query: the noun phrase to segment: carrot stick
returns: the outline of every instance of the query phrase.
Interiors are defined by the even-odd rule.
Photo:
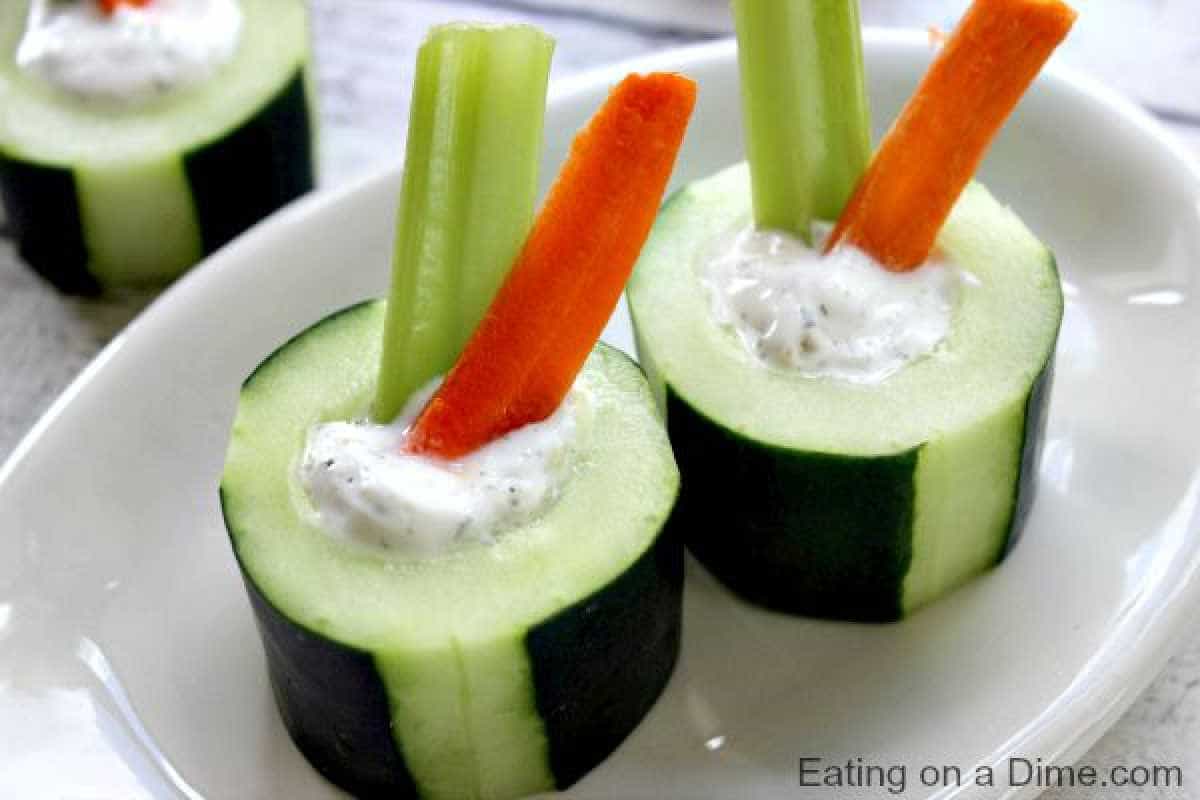
[[[568,160],[556,181],[513,268],[454,368],[416,421],[406,444],[410,451],[449,459],[457,458],[518,427],[545,419],[559,406],[612,313],[656,216],[695,102],[696,84],[680,75],[629,75],[615,90],[574,143]]]
[[[148,5],[152,0],[99,0],[101,8],[106,14],[113,14],[120,6],[125,5],[136,7],[143,7]]]
[[[963,189],[975,173],[989,145],[1047,59],[1069,31],[1077,14],[1059,0],[975,0],[883,141],[827,241],[826,252],[843,242],[859,247],[894,272],[914,269],[928,258],[938,234]]]

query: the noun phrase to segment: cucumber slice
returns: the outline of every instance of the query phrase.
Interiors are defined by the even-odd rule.
[[[677,517],[692,552],[723,582],[751,601],[788,612],[857,620],[891,621],[938,597],[1000,561],[1016,540],[1032,497],[1063,300],[1054,259],[1015,216],[976,183],[965,191],[939,239],[945,254],[972,273],[980,284],[964,286],[948,338],[935,352],[873,387],[809,378],[759,365],[732,333],[712,322],[707,296],[695,273],[715,233],[751,223],[749,174],[743,164],[682,189],[664,209],[628,288],[640,358],[667,416],[668,428],[684,480]]]
[[[609,755],[652,706],[670,676],[679,648],[682,581],[682,545],[662,531],[678,491],[678,476],[660,417],[638,366],[615,350],[599,345],[581,375],[591,400],[579,424],[578,469],[554,506],[535,522],[502,536],[494,545],[477,545],[433,560],[401,562],[339,544],[313,525],[292,469],[310,426],[321,421],[366,417],[375,390],[386,304],[372,301],[328,318],[297,337],[262,364],[244,385],[221,486],[225,522],[256,612],[278,705],[295,742],[319,771],[357,795],[438,798],[510,798],[569,785]]]
[[[14,56],[24,30],[30,0],[13,0],[0,11],[0,192],[24,260],[63,291],[93,293],[106,287],[156,285],[172,278],[314,185],[313,132],[307,16],[302,0],[241,0],[245,20],[238,52],[211,82],[169,94],[130,111],[88,104],[22,72]]]

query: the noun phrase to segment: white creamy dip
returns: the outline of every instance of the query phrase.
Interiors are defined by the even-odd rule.
[[[233,57],[238,46],[243,20],[238,0],[155,0],[144,7],[120,6],[111,15],[104,12],[96,0],[34,0],[25,33],[16,54],[19,67],[59,88],[87,100],[120,105],[135,105],[171,91],[208,80]]]
[[[519,428],[457,461],[448,462],[402,452],[407,431],[438,385],[436,381],[414,396],[394,423],[387,425],[335,422],[312,427],[297,473],[324,531],[338,539],[414,557],[432,557],[469,542],[493,543],[497,536],[540,515],[556,500],[572,469],[570,452],[576,433],[578,408],[587,401],[582,390],[575,387],[555,414],[544,421]]]
[[[971,277],[951,264],[932,261],[906,274],[888,271],[859,249],[844,245],[825,255],[789,234],[749,228],[721,240],[699,266],[701,280],[709,292],[713,316],[718,323],[732,328],[754,356],[769,366],[793,370],[810,377],[869,384],[881,382],[908,363],[932,352],[949,332],[954,306],[962,283]]]

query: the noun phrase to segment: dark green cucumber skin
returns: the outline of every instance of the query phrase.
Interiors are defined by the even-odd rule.
[[[683,571],[682,545],[667,525],[644,555],[607,585],[529,630],[525,640],[533,670],[537,709],[548,738],[550,767],[558,788],[566,788],[608,757],[650,710],[668,682],[678,658],[681,634]],[[371,654],[331,640],[286,617],[258,588],[239,561],[239,569],[248,594],[264,649],[274,697],[283,722],[298,749],[325,778],[358,797],[419,798],[419,793],[392,735],[388,698]]]
[[[861,622],[892,622],[903,618],[903,584],[912,560],[912,526],[915,497],[914,483],[919,447],[891,457],[864,459],[786,449],[743,437],[696,411],[668,384],[666,391],[667,427],[683,482],[673,521],[679,523],[687,547],[716,578],[744,599],[769,609],[800,615]],[[1052,356],[1034,383],[1027,398],[1020,467],[1009,530],[995,563],[1002,561],[1019,541],[1036,493],[1036,474],[1047,419],[1054,361]]]
[[[1026,402],[1025,423],[1021,459],[1012,519],[1004,546],[997,558],[997,563],[1003,561],[1012,551],[1021,539],[1037,493],[1037,471],[1043,449],[1056,363],[1055,350],[1051,356],[1042,372],[1035,382]]]
[[[387,695],[370,653],[345,646],[290,620],[270,603],[245,570],[239,566],[263,645],[274,699],[285,726],[298,749],[319,773],[331,782],[360,798],[418,798],[417,788],[392,735],[390,710]]]
[[[253,225],[313,188],[315,181],[312,121],[305,70],[301,68],[271,101],[232,133],[184,156],[184,166],[192,191],[205,253],[214,252]]]
[[[299,69],[270,101],[234,131],[184,155],[184,164],[200,228],[204,255],[211,254],[257,222],[312,189],[315,184],[312,120],[304,67]],[[98,295],[103,287],[92,273],[74,173],[71,169],[33,164],[0,155],[0,194],[22,258],[39,274],[65,294]]]
[[[757,605],[792,614],[873,622],[893,621],[902,616],[901,588],[912,558],[911,527],[915,494],[913,480],[919,452],[915,449],[884,458],[862,459],[782,448],[740,436],[696,411],[668,384],[666,400],[668,432],[683,479],[673,524],[678,524],[689,549],[705,567],[734,592]]]
[[[619,746],[651,709],[666,686],[678,659],[682,629],[683,549],[674,525],[668,523],[653,544],[632,566],[605,587],[548,619],[527,633],[526,644],[532,666],[537,708],[548,737],[550,766],[558,788],[568,787],[604,760]]]
[[[91,295],[99,293],[100,286],[88,270],[88,253],[85,243],[74,175],[70,170],[31,163],[0,156],[0,194],[11,230],[21,256],[35,271],[61,291],[72,294]]]
[[[1038,491],[1037,471],[1044,445],[1052,389],[1056,372],[1057,350],[1059,334],[1057,330],[1047,360],[1032,387],[1026,401],[1025,421],[1019,472],[1008,535],[996,559],[997,564],[1005,560],[1021,540]],[[1049,253],[1054,279],[1061,282],[1057,258]]]

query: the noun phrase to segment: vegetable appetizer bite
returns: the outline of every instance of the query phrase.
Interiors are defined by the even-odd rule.
[[[971,179],[990,142],[1075,18],[1058,0],[976,0],[871,159],[856,2],[735,0],[749,162],[685,187],[664,208],[628,289],[640,357],[664,409],[683,484],[675,519],[693,554],[728,587],[754,603],[793,613],[863,621],[894,621],[1000,562],[1016,542],[1033,499],[1063,299],[1054,257],[1011,212]]]
[[[454,25],[433,29],[418,57],[390,297],[338,312],[304,331],[259,366],[242,390],[221,486],[222,510],[265,647],[270,677],[282,718],[301,752],[329,779],[359,796],[509,799],[568,786],[607,757],[644,717],[666,685],[679,652],[683,545],[665,532],[679,480],[664,426],[642,372],[626,356],[597,342],[654,221],[695,101],[695,84],[677,75],[629,76],[580,134],[538,217],[533,216],[552,41],[534,27]]]
[[[0,10],[0,193],[21,254],[30,266],[63,291],[94,294],[106,288],[154,285],[170,280],[266,216],[313,187],[314,177],[307,16],[303,0],[6,0]]]

